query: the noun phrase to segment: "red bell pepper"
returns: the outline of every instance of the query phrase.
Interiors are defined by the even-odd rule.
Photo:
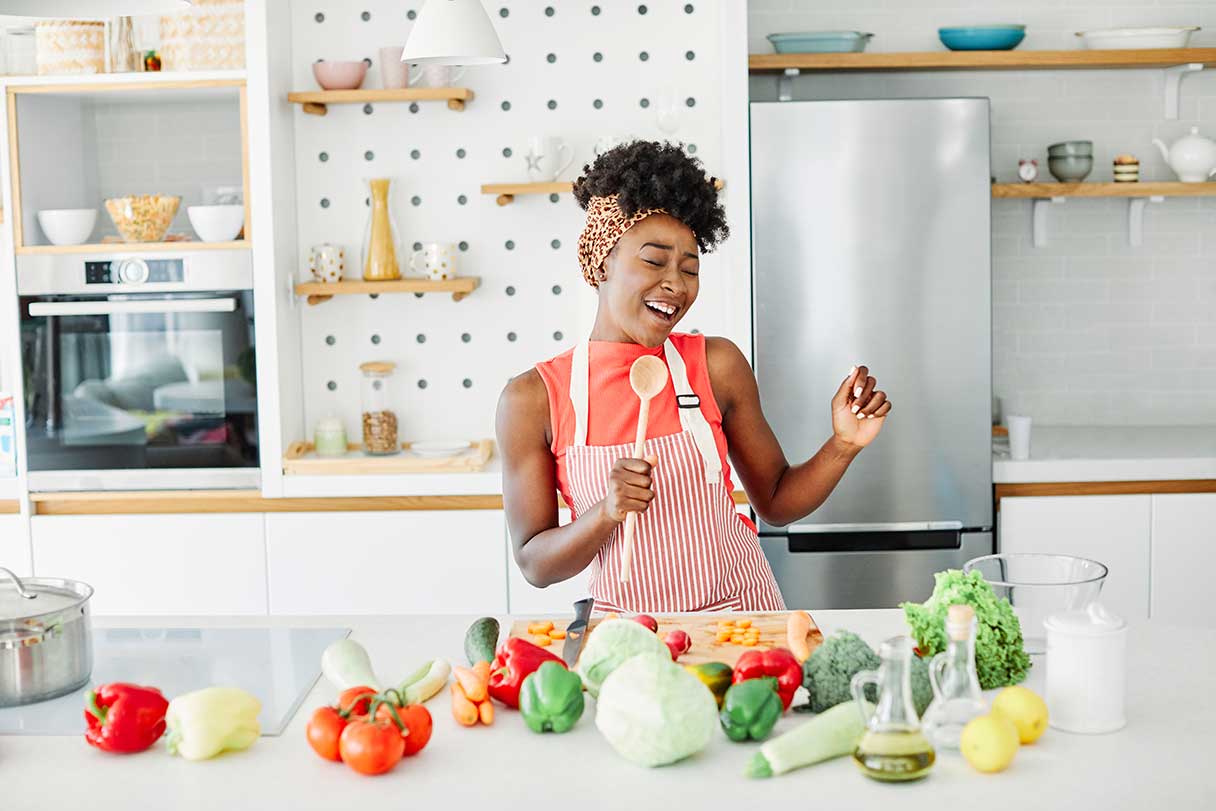
[[[735,684],[746,680],[763,677],[773,677],[777,679],[777,691],[782,701],[784,710],[788,710],[796,690],[802,684],[803,676],[802,666],[788,650],[778,648],[765,651],[748,651],[741,655],[736,663],[731,682]]]
[[[88,743],[105,751],[119,753],[134,753],[149,749],[166,731],[166,714],[169,703],[158,689],[125,683],[105,684],[88,693],[84,714],[88,725],[85,736]]]
[[[546,650],[522,638],[512,637],[506,640],[500,648],[492,665],[488,688],[490,697],[509,707],[518,709],[520,692],[523,680],[538,669],[542,663],[553,660],[565,668],[565,664],[560,658]]]

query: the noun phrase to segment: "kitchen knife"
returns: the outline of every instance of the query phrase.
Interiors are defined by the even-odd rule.
[[[569,668],[574,668],[584,643],[590,614],[594,604],[594,599],[589,597],[574,603],[575,617],[566,630],[566,637],[563,649],[563,659]]]

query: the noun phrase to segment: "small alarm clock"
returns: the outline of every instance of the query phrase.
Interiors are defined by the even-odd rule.
[[[1038,165],[1037,160],[1031,159],[1020,159],[1018,165],[1018,176],[1023,182],[1030,183],[1035,181],[1038,175]]]

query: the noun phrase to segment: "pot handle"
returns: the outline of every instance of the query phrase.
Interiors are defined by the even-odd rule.
[[[0,567],[0,571],[8,575],[13,581],[15,585],[17,593],[22,597],[26,599],[35,599],[38,595],[27,591],[24,586],[23,581],[12,571],[4,567]]]

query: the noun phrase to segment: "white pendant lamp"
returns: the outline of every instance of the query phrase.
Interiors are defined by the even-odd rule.
[[[191,0],[0,0],[0,15],[47,18],[80,18],[93,19],[115,16],[128,16],[176,12],[189,7]]]
[[[506,56],[493,25],[480,0],[428,0],[419,13],[403,50],[401,61],[412,64],[457,65],[483,65],[505,63]]]

